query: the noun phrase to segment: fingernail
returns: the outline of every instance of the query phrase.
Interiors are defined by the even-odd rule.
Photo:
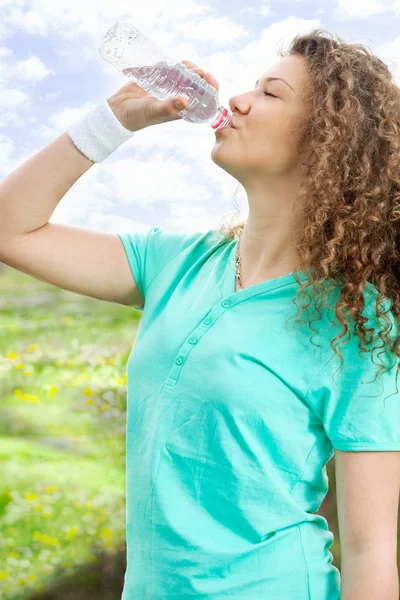
[[[182,110],[184,108],[184,104],[183,106],[182,102],[178,101],[174,103],[176,104],[175,105],[177,109]]]

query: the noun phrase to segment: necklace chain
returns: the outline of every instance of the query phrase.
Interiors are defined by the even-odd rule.
[[[237,285],[239,289],[245,289],[241,283],[240,271],[241,261],[239,251],[240,244],[241,238],[239,238],[236,249],[236,259],[235,268],[237,281]],[[289,273],[292,274],[293,272]]]
[[[237,244],[236,253],[236,265],[235,270],[236,268],[237,285],[239,289],[244,289],[241,283],[240,272],[240,267],[241,263],[239,251],[240,241],[240,237]]]

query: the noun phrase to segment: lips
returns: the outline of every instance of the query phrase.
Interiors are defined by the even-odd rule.
[[[236,128],[233,123],[226,125],[220,129],[232,128],[236,129]]]

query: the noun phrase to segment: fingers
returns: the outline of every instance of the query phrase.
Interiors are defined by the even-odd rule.
[[[212,85],[219,91],[219,85],[217,80],[208,72],[206,72],[204,77],[208,83],[209,82]]]
[[[199,68],[196,64],[190,61],[182,60],[181,62],[188,68],[193,72],[194,72],[204,79],[209,83],[212,85],[219,91],[219,86],[218,81],[210,74],[212,73],[207,72],[203,69]]]
[[[190,68],[196,68],[199,66],[194,63],[190,61],[182,60],[181,62],[186,66]]]

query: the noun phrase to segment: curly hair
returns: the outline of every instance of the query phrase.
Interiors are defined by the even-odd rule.
[[[308,296],[307,287],[313,285],[314,305],[320,319],[320,305],[326,296],[325,282],[340,286],[340,295],[334,313],[345,330],[329,343],[343,365],[343,355],[333,344],[349,333],[349,322],[346,315],[354,319],[360,352],[370,352],[367,334],[374,335],[375,329],[363,326],[369,320],[362,315],[365,305],[364,293],[373,285],[376,291],[375,317],[384,321],[378,336],[386,351],[400,358],[400,338],[397,334],[400,304],[400,93],[387,66],[364,45],[347,43],[341,38],[321,29],[315,29],[304,35],[297,35],[286,51],[279,49],[278,56],[297,55],[304,57],[310,83],[303,94],[307,108],[304,119],[299,123],[300,143],[299,159],[304,174],[297,205],[301,207],[302,226],[295,232],[300,270],[307,274],[306,282],[301,283],[295,271],[295,280],[302,286],[293,304]],[[245,220],[237,225],[223,224],[219,231],[228,241],[240,236],[245,225]],[[393,344],[389,335],[394,325],[396,335]],[[303,323],[304,319],[297,318],[295,323]],[[400,368],[398,363],[395,384]],[[385,368],[380,364],[379,373]],[[310,304],[303,307],[304,313]]]

